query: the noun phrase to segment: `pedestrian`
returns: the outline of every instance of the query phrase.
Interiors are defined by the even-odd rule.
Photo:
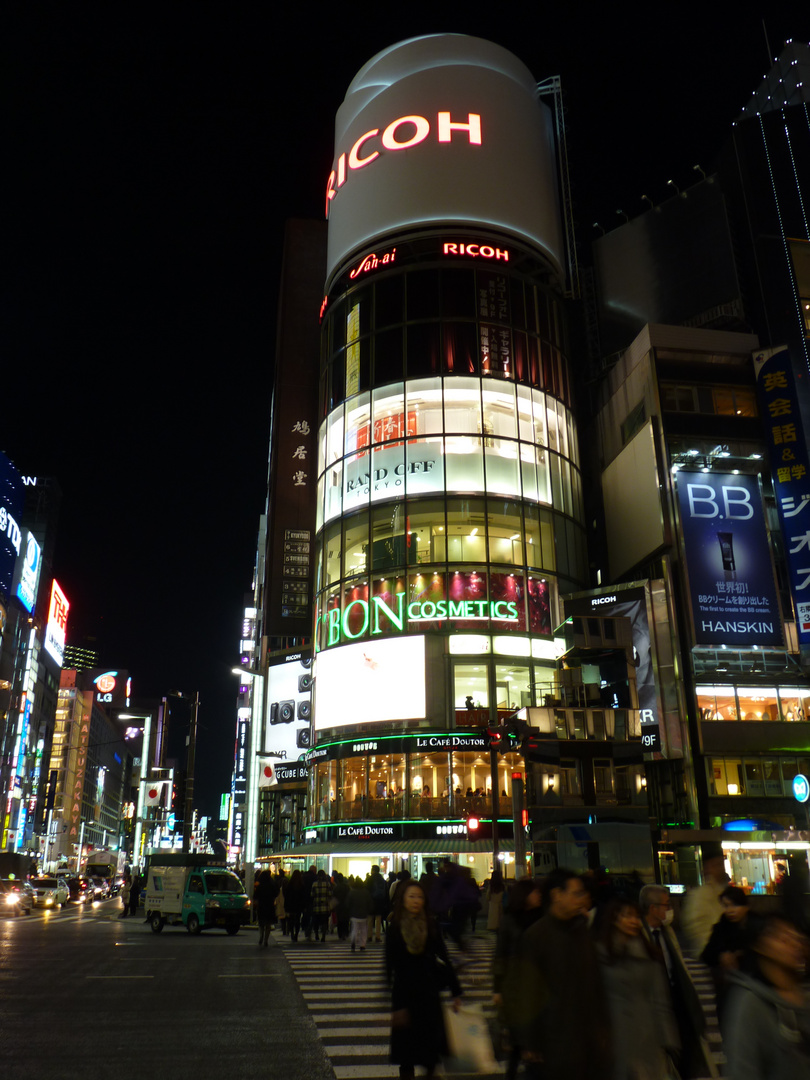
[[[642,919],[642,932],[646,939],[654,945],[659,962],[664,964],[672,1009],[676,1021],[681,1048],[678,1063],[678,1070],[682,1078],[718,1076],[717,1071],[705,1039],[706,1020],[697,992],[685,964],[679,943],[672,928],[673,914],[669,892],[664,885],[648,884],[641,889],[639,903]]]
[[[365,951],[369,925],[373,908],[373,899],[366,883],[361,878],[354,878],[348,896],[347,903],[350,925],[350,935],[351,951]]]
[[[315,936],[315,940],[325,942],[327,930],[331,913],[331,886],[324,870],[320,868],[317,872],[315,880],[312,885],[310,894],[312,927]]]
[[[301,928],[305,935],[307,941],[311,941],[312,931],[312,900],[311,895],[312,887],[317,877],[317,867],[313,864],[309,868],[302,876],[303,902],[301,914]]]
[[[390,884],[388,893],[389,901],[389,910],[390,912],[393,908],[396,893],[403,883],[407,883],[411,878],[411,874],[407,869],[403,869],[394,876],[393,880]]]
[[[524,994],[525,1021],[519,1034],[527,1075],[535,1080],[603,1080],[612,1073],[608,1009],[595,947],[584,914],[589,900],[588,893],[578,875],[569,870],[557,868],[543,882],[543,917],[527,929],[521,940],[525,959]]]
[[[283,935],[287,935],[288,931],[288,919],[285,904],[285,890],[287,879],[283,876],[283,870],[279,876],[278,889],[274,901],[274,907],[275,915]]]
[[[438,879],[434,869],[434,865],[432,860],[426,860],[424,864],[424,870],[419,879],[419,883],[422,887],[428,899],[428,903],[430,906],[430,899],[432,891]]]
[[[369,940],[375,940],[379,943],[382,939],[382,925],[388,914],[388,892],[385,879],[381,874],[379,865],[374,864],[371,868],[367,883],[373,904],[371,913],[369,918],[368,935]]]
[[[336,870],[333,874],[333,885],[332,892],[334,913],[338,940],[343,941],[347,940],[349,935],[349,924],[350,918],[348,906],[348,899],[350,887],[345,877]]]
[[[700,956],[711,972],[714,980],[719,1024],[723,1029],[725,1008],[729,985],[728,976],[733,971],[741,971],[750,975],[755,965],[752,947],[762,927],[762,918],[750,910],[747,894],[739,887],[731,885],[726,887],[720,897],[724,913],[715,925],[708,943]]]
[[[505,889],[503,875],[500,867],[495,867],[485,890],[485,902],[487,910],[487,930],[498,932],[501,922],[504,907]]]
[[[673,1064],[681,1048],[678,1031],[671,1005],[665,973],[653,946],[643,934],[640,910],[635,902],[620,898],[609,903],[601,919],[597,948],[609,1011],[614,1067],[613,1080],[659,1080],[673,1074]]]
[[[304,885],[302,871],[295,869],[285,887],[284,896],[284,903],[287,915],[289,933],[292,941],[297,943],[301,925],[301,920],[304,904]]]
[[[386,972],[392,989],[391,1040],[391,1062],[399,1066],[400,1077],[404,1080],[414,1077],[416,1065],[424,1067],[426,1076],[432,1077],[440,1058],[448,1052],[440,996],[442,990],[449,989],[456,1009],[462,992],[455,971],[450,963],[442,937],[428,912],[425,893],[417,883],[409,881],[398,890],[386,940]]]
[[[681,916],[681,925],[689,954],[695,957],[699,957],[708,943],[713,928],[724,912],[719,898],[729,881],[728,876],[725,871],[725,862],[722,848],[706,845],[703,850],[704,884],[687,892]]]
[[[271,927],[275,913],[274,909],[273,880],[272,875],[269,869],[263,869],[258,875],[256,887],[254,894],[257,912],[259,931],[259,947],[268,947]]]
[[[502,1047],[506,1052],[506,1080],[514,1080],[522,1057],[521,1030],[530,1018],[524,1014],[524,958],[522,939],[525,932],[540,916],[542,895],[540,881],[527,878],[515,882],[510,893],[508,906],[500,921],[492,965],[493,1000],[500,1029]]]
[[[146,878],[137,871],[132,878],[129,899],[129,915],[134,918],[137,914],[140,903],[140,893],[146,882]]]
[[[807,1080],[810,1076],[810,997],[803,983],[809,941],[791,924],[776,915],[763,922],[753,946],[755,964],[751,974],[738,971],[730,973],[729,982],[733,984],[729,993],[724,1043],[729,1077],[733,1080]]]
[[[122,901],[122,910],[118,918],[122,919],[127,917],[129,910],[129,903],[132,884],[130,877],[126,877],[123,882],[119,892],[120,897]]]

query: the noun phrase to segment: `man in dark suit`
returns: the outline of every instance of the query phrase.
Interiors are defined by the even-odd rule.
[[[691,1077],[717,1077],[718,1073],[704,1037],[706,1025],[705,1015],[696,990],[685,964],[680,946],[671,925],[673,913],[668,889],[661,885],[646,885],[641,890],[639,900],[642,916],[643,933],[653,945],[666,971],[673,1012],[678,1025],[682,1048],[678,1064],[680,1075],[685,1079]]]

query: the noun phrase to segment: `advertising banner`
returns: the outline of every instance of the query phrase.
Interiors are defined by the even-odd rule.
[[[53,658],[60,668],[62,667],[66,640],[66,626],[69,607],[69,602],[61,588],[54,578],[52,584],[48,619],[44,644],[45,651]]]
[[[426,718],[425,639],[422,635],[399,638],[375,639],[319,653],[316,659],[317,690],[315,721],[318,730],[372,723]]]
[[[6,456],[0,451],[0,595],[10,599],[15,566],[21,550],[23,540],[20,524],[24,501],[24,486],[21,476]]]
[[[795,381],[789,352],[785,349],[774,349],[755,354],[754,365],[761,412],[768,433],[772,480],[785,546],[800,645],[810,645],[810,459],[801,420]]]
[[[696,643],[700,645],[722,645],[743,647],[781,645],[783,640],[776,585],[757,476],[679,471],[676,480]]]
[[[588,594],[564,598],[564,609],[566,617],[626,618],[630,621],[633,646],[633,659],[636,671],[636,687],[643,747],[646,752],[662,751],[660,732],[662,720],[655,679],[655,661],[647,608],[647,590],[642,584],[629,587],[620,586],[606,594]]]
[[[96,703],[105,708],[120,709],[125,709],[129,707],[130,700],[131,680],[128,672],[118,669],[108,669],[94,668],[81,671],[78,676],[79,687],[83,690],[93,692]]]
[[[41,547],[32,533],[28,530],[24,554],[17,561],[13,581],[14,595],[29,613],[33,613],[36,601],[42,564]]]
[[[310,747],[311,727],[311,707],[313,681],[311,655],[307,652],[299,652],[283,657],[271,658],[267,676],[267,712],[264,752],[272,756],[262,760],[262,764],[296,761],[303,758]]]

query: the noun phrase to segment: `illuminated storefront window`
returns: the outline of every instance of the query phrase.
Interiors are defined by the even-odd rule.
[[[482,749],[400,753],[370,753],[341,760],[318,762],[313,771],[314,792],[321,795],[319,814],[313,824],[366,820],[375,821],[440,819],[449,817],[486,816],[492,813],[491,789],[492,781],[488,750]],[[511,800],[513,771],[524,768],[519,753],[510,752],[499,756],[497,769],[498,791],[502,799]],[[566,785],[578,789],[578,781],[568,778]],[[509,813],[511,805],[507,803],[500,807],[501,813]],[[331,799],[335,781],[337,785],[337,799]]]
[[[718,796],[733,796],[793,798],[792,782],[797,774],[809,775],[810,758],[765,758],[713,757],[707,761],[710,794]]]
[[[785,687],[704,686],[698,685],[696,691],[700,718],[704,721],[717,721],[740,720],[750,722],[763,721],[767,722],[782,721],[792,722],[807,721],[810,704],[810,691],[803,688]]]

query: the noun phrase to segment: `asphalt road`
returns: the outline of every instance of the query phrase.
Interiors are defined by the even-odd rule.
[[[141,917],[119,920],[120,903],[113,899],[82,910],[71,907],[55,912],[34,911],[30,916],[0,917],[0,1077],[4,1080],[84,1080],[98,1076],[131,1076],[153,1080],[236,1080],[283,1076],[285,1080],[334,1080],[334,1074],[289,966],[279,948],[258,949],[257,931],[245,928],[232,938],[220,929],[193,936],[181,928],[167,927],[157,936]]]

